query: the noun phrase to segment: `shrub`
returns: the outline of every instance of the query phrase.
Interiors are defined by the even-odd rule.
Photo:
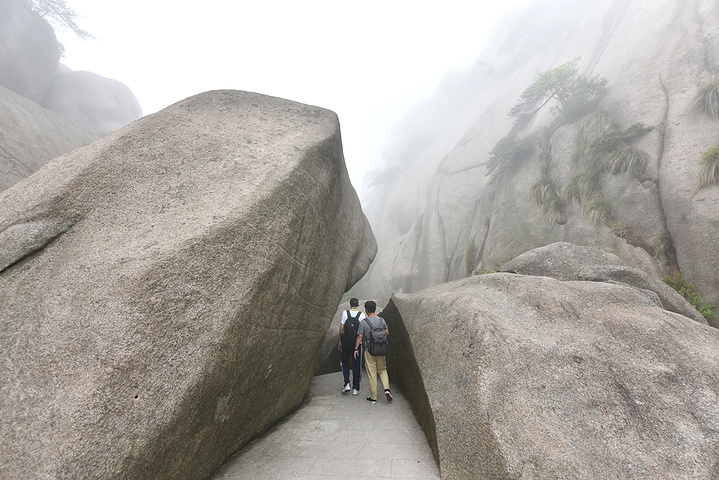
[[[628,226],[626,222],[620,221],[612,223],[611,228],[612,233],[617,236],[621,238],[626,238],[628,234]]]
[[[719,118],[719,79],[700,88],[691,106],[693,112],[702,114],[712,118]]]
[[[697,190],[712,184],[719,184],[719,142],[709,149],[701,153],[701,166],[702,168],[700,174],[699,182]]]
[[[707,319],[713,315],[713,305],[708,304],[699,293],[692,284],[687,281],[681,272],[678,272],[673,275],[668,275],[663,278],[664,282],[668,284],[684,297],[698,312]]]
[[[487,175],[492,175],[494,179],[506,170],[513,162],[526,156],[533,152],[534,148],[534,141],[530,138],[518,138],[510,134],[501,139],[490,152],[489,161],[487,165]]]

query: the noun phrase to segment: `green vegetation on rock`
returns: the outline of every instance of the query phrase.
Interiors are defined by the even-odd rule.
[[[611,215],[611,201],[607,198],[600,194],[598,194],[583,202],[581,206],[582,214],[586,217],[595,225],[606,222]]]
[[[707,150],[701,153],[701,166],[702,168],[700,174],[699,183],[697,189],[700,189],[712,184],[719,184],[719,142]]]
[[[677,272],[672,275],[667,275],[662,279],[680,294],[703,316],[708,320],[713,316],[713,305],[708,304],[706,301],[695,288],[693,284],[687,281],[681,272]]]
[[[540,110],[552,100],[556,100],[559,103],[552,108],[553,113],[568,117],[578,114],[583,114],[590,110],[605,93],[607,80],[596,76],[589,78],[578,73],[578,67],[579,57],[551,70],[541,72],[533,84],[526,89],[520,96],[519,102],[510,110],[509,115],[516,119],[515,127],[523,128],[536,114]]]
[[[496,180],[512,163],[527,156],[533,152],[535,147],[532,139],[528,138],[518,138],[510,133],[498,142],[490,153],[489,161],[487,167],[487,175],[492,175],[492,181]]]
[[[705,115],[711,118],[719,118],[719,79],[700,88],[692,104],[692,112],[699,113]]]
[[[666,229],[663,229],[652,241],[652,246],[654,249],[654,253],[655,259],[663,258],[671,274],[678,271],[678,267],[676,250],[673,242],[673,238],[670,232]]]
[[[595,112],[586,116],[577,122],[577,132],[575,140],[577,147],[574,157],[578,170],[562,189],[562,198],[568,202],[577,201],[581,206],[583,215],[595,224],[604,223],[611,217],[611,201],[602,195],[601,177],[603,173],[614,175],[628,172],[636,178],[645,172],[648,162],[648,155],[629,142],[653,129],[637,122],[626,129],[621,129],[617,122],[603,112]]]
[[[626,129],[622,130],[615,121],[603,114],[589,115],[585,122],[580,122],[577,138],[578,150],[577,154],[579,162],[597,168],[604,172],[614,175],[628,172],[636,178],[646,171],[649,156],[629,142],[653,129],[640,123],[635,123]]]
[[[549,175],[543,175],[531,187],[533,197],[543,213],[548,216],[551,223],[563,225],[567,222],[566,207],[566,203],[561,197],[557,191],[554,182]]]
[[[597,195],[601,192],[601,183],[600,172],[595,169],[583,169],[573,175],[569,182],[562,188],[562,197],[568,202],[575,201],[581,204],[585,201]]]
[[[623,221],[619,221],[612,223],[610,228],[613,234],[621,238],[626,238],[629,232],[629,229],[627,223]]]

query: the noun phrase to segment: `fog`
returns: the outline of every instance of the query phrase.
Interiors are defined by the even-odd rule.
[[[362,190],[366,173],[382,164],[382,157],[395,135],[394,127],[404,119],[411,108],[434,94],[443,79],[452,72],[466,70],[472,65],[486,42],[492,25],[502,14],[530,0],[508,0],[504,2],[448,0],[427,2],[405,1],[366,1],[359,4],[326,0],[243,2],[208,1],[196,4],[126,0],[122,2],[81,0],[67,0],[67,5],[78,13],[78,24],[95,38],[82,41],[69,31],[55,31],[66,49],[62,62],[73,70],[86,70],[121,81],[131,88],[147,115],[194,94],[213,89],[236,89],[256,92],[328,108],[340,117],[345,156],[355,189]]]

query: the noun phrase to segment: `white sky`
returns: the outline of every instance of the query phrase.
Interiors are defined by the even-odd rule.
[[[481,52],[492,24],[502,12],[526,0],[395,0],[351,2],[340,0],[206,0],[200,3],[156,0],[67,0],[67,5],[78,13],[80,26],[96,37],[82,42],[69,32],[56,31],[67,52],[61,61],[73,70],[87,70],[125,83],[135,94],[147,115],[192,95],[214,89],[234,89],[251,91],[327,108],[339,114],[345,157],[355,188],[360,188],[363,174],[379,165],[381,152],[388,145],[394,126],[403,118],[407,110],[433,94],[445,72],[467,69]]]

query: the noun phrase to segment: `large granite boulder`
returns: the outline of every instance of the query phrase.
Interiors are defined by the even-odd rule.
[[[143,116],[141,106],[130,88],[118,81],[85,71],[71,71],[56,75],[48,89],[43,105],[47,108],[73,120],[98,136],[103,136],[120,128]]]
[[[324,336],[342,293],[364,274],[377,248],[344,165],[338,118],[327,110],[261,95],[234,91],[214,91],[189,98],[51,162],[29,178],[0,194],[0,347],[4,358],[0,372],[0,459],[0,478],[206,478],[238,449],[298,406],[309,385]]]
[[[641,270],[624,265],[617,256],[593,247],[577,246],[563,241],[526,252],[502,266],[498,271],[538,276],[547,276],[562,280],[579,280],[617,282],[652,291],[658,296],[664,308],[707,325],[707,320],[685,299],[671,287],[662,281],[650,276]]]
[[[99,138],[65,117],[41,107],[37,104],[0,86],[0,160],[0,192],[29,176],[50,160],[75,149],[89,144]]]
[[[41,17],[32,11],[25,0],[0,0],[0,85],[36,102],[42,102],[47,88],[56,69],[61,55],[61,50],[52,27]]]
[[[664,309],[653,292],[616,283],[563,280],[497,272],[439,285],[413,294],[395,294],[383,313],[390,330],[389,374],[412,402],[438,459],[443,479],[636,479],[718,478],[719,468],[719,330]]]

